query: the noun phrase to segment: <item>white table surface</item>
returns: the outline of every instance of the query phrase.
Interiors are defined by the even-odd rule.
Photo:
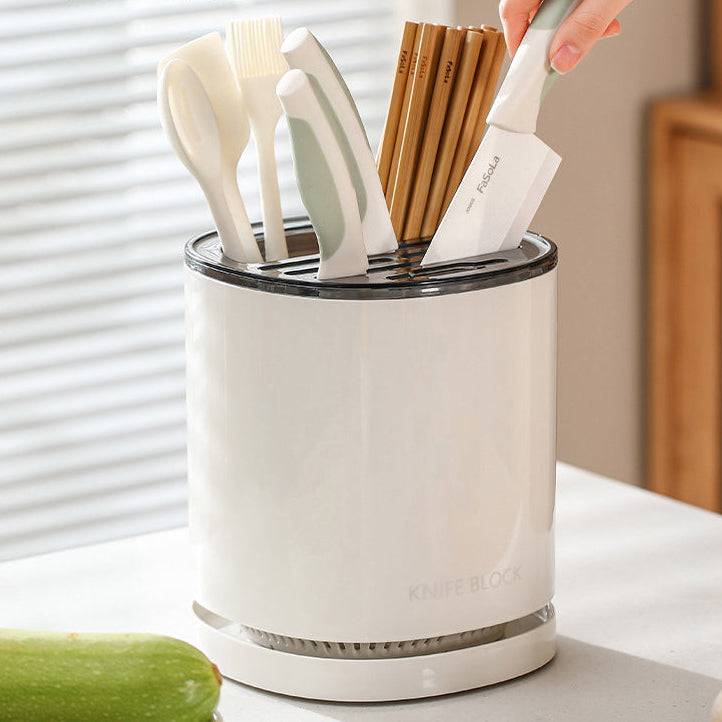
[[[556,658],[543,669],[519,679],[482,689],[428,700],[388,704],[348,705],[305,701],[267,693],[224,680],[219,708],[224,721],[280,722],[290,720],[305,722],[331,720],[436,721],[550,722],[610,720],[708,722],[713,699],[722,689],[722,517],[559,463],[557,499],[557,591],[554,601],[557,612],[559,648]],[[0,564],[0,626],[83,631],[147,631],[172,635],[196,643],[195,626],[190,607],[193,596],[193,571],[187,529],[179,529]]]

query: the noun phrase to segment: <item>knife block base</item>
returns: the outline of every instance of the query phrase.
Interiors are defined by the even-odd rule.
[[[194,603],[194,612],[201,623],[199,635],[200,645],[226,677],[264,690],[291,696],[325,701],[348,702],[374,702],[407,700],[437,696],[473,689],[505,681],[536,670],[551,660],[556,652],[555,615],[551,604],[528,618],[508,623],[502,639],[449,651],[392,658],[365,659],[318,657],[262,646],[248,638],[241,626],[225,620]]]

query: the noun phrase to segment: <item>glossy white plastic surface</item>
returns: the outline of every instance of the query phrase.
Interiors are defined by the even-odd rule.
[[[350,642],[402,640],[456,633],[522,617],[544,606],[553,596],[554,550],[556,270],[523,282],[476,291],[422,298],[377,300],[333,300],[274,294],[232,286],[186,269],[190,523],[198,564],[197,602],[212,612],[244,625],[292,637]]]

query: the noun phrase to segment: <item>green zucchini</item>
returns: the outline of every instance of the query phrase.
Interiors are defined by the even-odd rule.
[[[219,699],[221,677],[217,668],[195,647],[174,638],[150,634],[117,634],[71,633],[0,629],[0,720],[16,722],[100,722],[105,719],[120,722],[209,722]]]

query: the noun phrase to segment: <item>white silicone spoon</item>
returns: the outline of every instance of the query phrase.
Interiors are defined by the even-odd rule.
[[[225,255],[238,262],[261,262],[262,258],[239,191],[236,174],[238,163],[250,137],[250,129],[243,101],[219,34],[212,33],[184,46],[164,59],[159,66],[158,104],[163,128],[178,157],[198,181],[208,202]]]

